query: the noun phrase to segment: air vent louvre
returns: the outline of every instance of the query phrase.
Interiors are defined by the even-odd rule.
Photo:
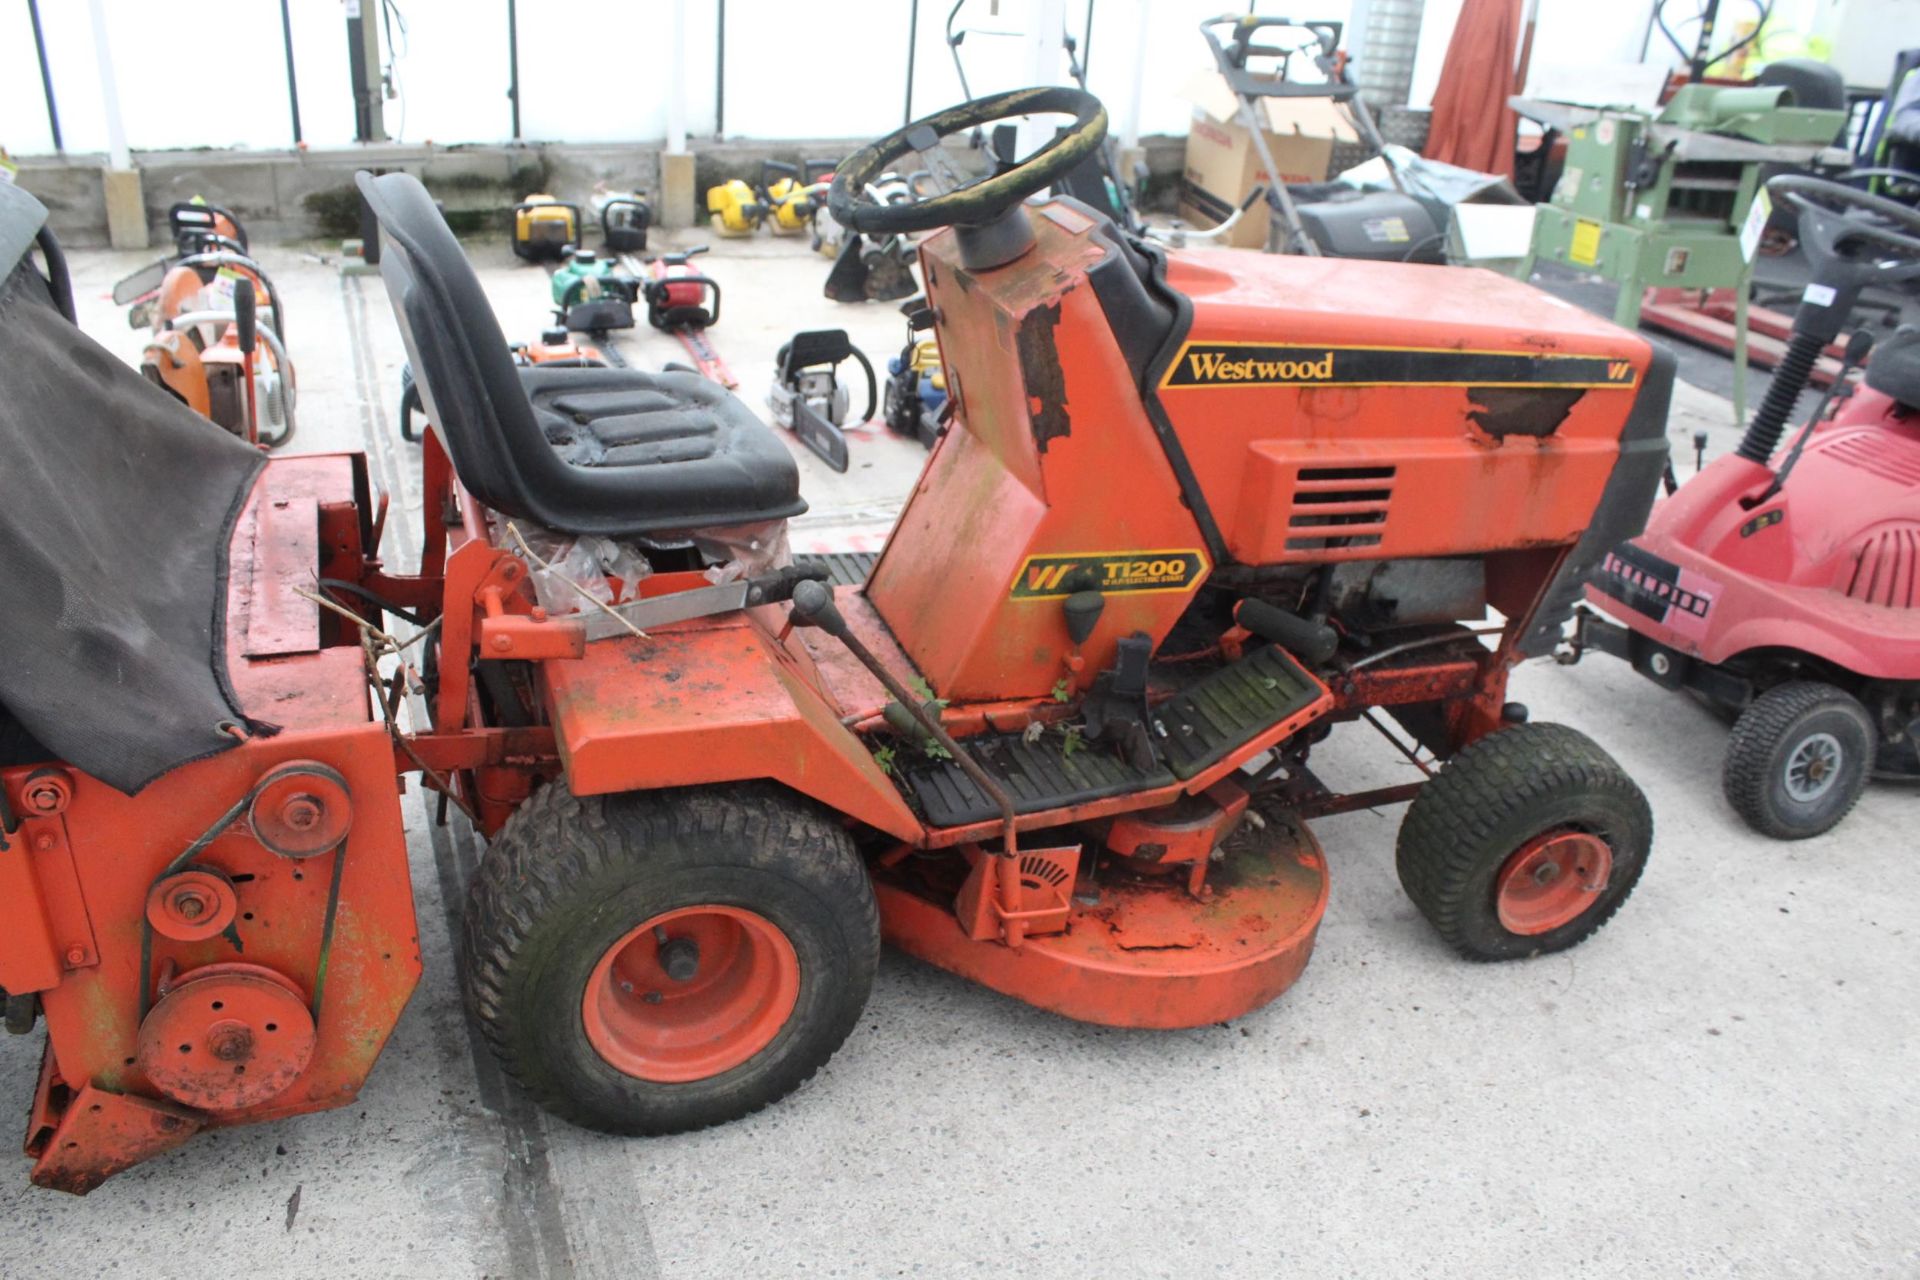
[[[1302,467],[1298,473],[1287,519],[1288,532],[1287,550],[1331,553],[1366,550],[1381,543],[1397,469],[1391,466]]]
[[[1846,595],[1861,602],[1882,607],[1911,609],[1920,606],[1920,584],[1916,584],[1916,574],[1920,572],[1920,528],[1908,526],[1886,529],[1865,539],[1856,550],[1850,567],[1842,570]]]
[[[1860,431],[1839,438],[1821,450],[1826,456],[1863,471],[1909,486],[1920,486],[1920,446],[1882,431]]]

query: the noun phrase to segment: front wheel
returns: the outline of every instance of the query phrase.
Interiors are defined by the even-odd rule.
[[[554,781],[530,798],[494,840],[468,894],[465,983],[469,1008],[504,1068],[549,1111],[586,1127],[623,1134],[665,1134],[722,1123],[758,1110],[802,1085],[837,1050],[859,1018],[872,983],[879,948],[878,912],[865,869],[844,829],[827,814],[766,783],[582,799]]]
[[[1815,681],[1795,681],[1768,689],[1742,713],[1732,729],[1723,768],[1723,791],[1729,803],[1755,832],[1786,840],[1809,838],[1831,829],[1856,805],[1873,768],[1876,733],[1871,716],[1858,701],[1838,687]]]
[[[1459,752],[1418,792],[1400,828],[1396,859],[1399,878],[1409,897],[1449,944],[1470,960],[1490,961],[1550,953],[1574,946],[1602,926],[1629,896],[1643,871],[1652,837],[1652,815],[1643,793],[1612,757],[1585,735],[1563,725],[1538,723],[1515,726],[1482,739]]]

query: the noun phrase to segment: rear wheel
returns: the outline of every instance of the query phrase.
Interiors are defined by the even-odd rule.
[[[1604,750],[1576,730],[1549,722],[1515,726],[1482,739],[1456,754],[1417,794],[1400,829],[1396,859],[1400,880],[1409,897],[1449,944],[1470,960],[1500,960],[1554,952],[1574,946],[1603,925],[1631,893],[1645,865],[1652,834],[1651,812],[1639,788]]]
[[[857,1021],[870,989],[879,947],[877,909],[863,865],[841,825],[792,794],[765,784],[578,799],[557,781],[536,792],[494,840],[470,891],[466,921],[466,992],[471,1011],[505,1069],[547,1109],[571,1121],[610,1133],[659,1134],[704,1127],[754,1112],[799,1087],[835,1052]]]
[[[1821,834],[1835,826],[1856,804],[1873,768],[1876,732],[1871,716],[1858,701],[1837,687],[1816,681],[1797,681],[1777,686],[1760,695],[1736,721],[1729,739],[1722,780],[1727,801],[1754,831],[1780,839],[1801,839]]]

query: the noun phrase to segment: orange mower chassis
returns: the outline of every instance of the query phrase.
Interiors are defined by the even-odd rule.
[[[1326,861],[1308,818],[1406,799],[1526,713],[1506,702],[1507,673],[1571,605],[1589,548],[1637,520],[1621,487],[1631,435],[1665,438],[1647,419],[1663,370],[1645,342],[1494,276],[1219,254],[1149,259],[1076,203],[1026,209],[1035,242],[1010,264],[981,267],[949,231],[924,241],[921,258],[954,412],[883,552],[852,569],[829,556],[786,595],[609,632],[602,608],[550,614],[533,589],[539,564],[441,422],[423,436],[419,571],[390,574],[379,556],[386,515],[357,453],[267,460],[229,541],[224,660],[245,719],[234,744],[126,796],[58,763],[0,769],[0,893],[15,906],[0,940],[0,988],[45,1015],[50,1037],[26,1144],[37,1184],[78,1192],[205,1129],[345,1105],[361,1087],[421,974],[400,796],[409,773],[503,849],[569,796],[603,836],[650,801],[704,803],[744,784],[793,804],[794,824],[849,852],[865,928],[870,887],[884,938],[905,952],[1035,1006],[1106,1026],[1177,1028],[1230,1020],[1272,1002],[1304,970],[1329,897]],[[553,1010],[636,1093],[721,1078],[778,1044],[809,996],[808,952],[776,910],[715,894],[632,911],[596,941]],[[1548,942],[1576,924],[1627,857],[1592,830],[1531,831],[1499,868],[1509,932]],[[1414,762],[1417,781],[1341,795],[1306,768],[1307,752],[1337,723],[1365,719]],[[637,584],[608,582],[617,612],[727,585],[665,560]],[[1396,563],[1453,584],[1415,617],[1368,576]],[[384,260],[391,292],[425,261],[397,234]],[[396,301],[432,417],[432,374]],[[396,658],[382,644],[430,629]]]

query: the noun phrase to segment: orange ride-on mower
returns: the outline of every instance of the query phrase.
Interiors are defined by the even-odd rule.
[[[738,1118],[797,1088],[835,1051],[863,1010],[881,941],[1063,1016],[1128,1027],[1186,1027],[1248,1014],[1300,976],[1328,898],[1311,816],[1413,798],[1397,849],[1403,885],[1448,943],[1479,960],[1571,947],[1611,917],[1643,871],[1652,825],[1642,794],[1597,745],[1506,700],[1510,664],[1550,647],[1588,569],[1642,521],[1661,468],[1670,365],[1638,338],[1492,273],[1155,249],[1073,201],[1025,202],[1100,145],[1106,114],[1078,90],[1006,93],[940,113],[864,149],[837,172],[834,217],[859,233],[931,232],[920,253],[954,413],[883,552],[745,562],[709,548],[783,545],[774,528],[804,510],[793,455],[740,401],[692,374],[516,366],[469,264],[423,187],[403,173],[359,179],[383,232],[382,270],[427,412],[419,570],[395,572],[378,555],[384,521],[358,454],[261,459],[106,362],[70,389],[66,431],[0,384],[10,451],[56,450],[77,469],[59,493],[0,470],[0,537],[42,549],[0,613],[0,698],[16,725],[0,784],[7,805],[0,977],[16,1027],[44,1012],[51,1038],[29,1128],[37,1182],[79,1190],[200,1130],[343,1104],[358,1090],[420,972],[395,776],[416,775],[491,840],[468,894],[462,966],[469,1011],[510,1074],[556,1115],[613,1133],[667,1133]],[[908,207],[863,204],[855,193],[914,148],[1030,112],[1066,112],[1070,126],[1018,166]],[[1422,783],[1340,794],[1309,769],[1309,751],[1336,722],[1368,718],[1421,766]],[[82,465],[138,425],[192,470],[154,502],[122,501],[125,468]],[[0,372],[81,343],[25,267]],[[652,572],[617,585],[554,579],[553,538],[609,538],[647,557]],[[103,607],[63,608],[65,587]]]
[[[1836,182],[1785,174],[1769,183],[1774,197],[1795,207],[1813,276],[1794,319],[1788,351],[1738,449],[1708,465],[1656,510],[1645,533],[1616,547],[1588,589],[1590,600],[1626,626],[1583,611],[1568,660],[1589,646],[1621,657],[1664,688],[1688,690],[1735,719],[1721,775],[1727,801],[1751,828],[1774,838],[1799,839],[1827,832],[1853,808],[1871,775],[1920,779],[1920,374],[1920,330],[1904,327],[1872,354],[1864,385],[1842,401],[1830,390],[1778,460],[1772,461],[1822,351],[1839,337],[1863,288],[1920,280],[1920,216],[1910,207]],[[1868,335],[1856,332],[1846,351],[1849,367],[1866,355]]]

